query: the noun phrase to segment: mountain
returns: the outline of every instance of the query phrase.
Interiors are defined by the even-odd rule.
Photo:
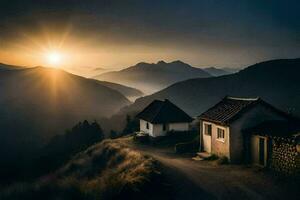
[[[210,74],[214,76],[219,76],[231,74],[233,72],[223,70],[223,69],[212,67],[208,67],[210,68],[204,68],[203,70]]]
[[[45,128],[46,132],[52,131],[63,125],[63,127],[70,127],[79,120],[88,119],[98,119],[102,117],[108,117],[112,115],[124,106],[130,103],[127,98],[117,91],[110,88],[104,85],[100,82],[74,75],[58,69],[39,67],[26,69],[3,71],[0,72],[0,94],[6,94],[0,96],[0,115],[5,121],[10,118],[14,118],[14,123],[22,122],[26,119],[30,120],[33,125],[38,125],[40,131]],[[47,124],[46,127],[41,124]],[[49,126],[51,124],[56,126]]]
[[[10,65],[2,63],[0,63],[0,71],[5,70],[14,70],[23,69],[26,68],[22,66]]]
[[[223,67],[224,68],[220,68],[220,69],[229,73],[229,74],[234,73],[235,73],[241,70],[241,68],[237,68]]]
[[[103,85],[95,80],[88,79],[65,72],[66,71],[50,68],[37,67],[28,69],[14,70],[8,70],[0,71],[0,156],[2,161],[8,164],[18,158],[20,164],[22,159],[28,160],[29,155],[33,156],[36,152],[37,147],[42,145],[55,135],[64,133],[67,128],[73,127],[77,122],[85,120],[100,120],[104,117],[108,117],[119,111],[120,108],[130,104],[130,101],[119,92]],[[0,162],[1,167],[4,163]],[[6,169],[11,168],[8,165]]]
[[[134,88],[128,87],[120,84],[104,81],[96,81],[102,85],[117,91],[124,95],[127,98],[131,100],[134,100],[139,97],[143,96],[143,93],[141,91]]]
[[[297,116],[300,116],[300,83],[299,79],[300,69],[300,58],[298,59],[285,59],[268,61],[252,65],[237,73],[224,76],[208,78],[202,78],[192,79],[176,83],[158,92],[148,96],[137,99],[135,103],[125,108],[119,113],[112,118],[112,120],[122,119],[123,121],[126,114],[133,114],[138,112],[155,99],[169,99],[189,114],[193,116],[197,116],[213,105],[220,101],[223,97],[227,95],[247,97],[256,97],[258,96],[277,107],[287,112],[290,112]]]
[[[168,63],[162,61],[157,62],[159,63],[146,63],[142,62],[128,68],[119,71],[104,73],[100,75],[94,77],[95,79],[105,81],[113,82],[139,89],[140,90],[147,94],[149,94],[162,89],[176,82],[185,80],[193,78],[198,78],[211,77],[211,75],[203,70],[199,68],[195,68],[187,64],[180,61],[176,61]]]

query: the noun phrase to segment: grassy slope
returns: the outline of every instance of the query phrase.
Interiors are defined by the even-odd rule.
[[[108,140],[97,144],[78,154],[62,168],[55,173],[44,177],[35,183],[17,184],[8,188],[0,193],[0,199],[31,199],[120,199],[168,199],[165,189],[162,185],[162,176],[160,172],[160,166],[153,158],[145,156],[140,153],[130,149],[116,140]]]

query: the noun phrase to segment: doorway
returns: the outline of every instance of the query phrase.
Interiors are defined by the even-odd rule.
[[[267,137],[265,137],[257,135],[253,135],[251,138],[251,155],[252,163],[256,165],[265,166],[267,166],[267,154],[268,150],[267,143]]]
[[[263,166],[265,166],[265,144],[266,146],[265,142],[265,138],[260,137],[259,140],[259,164]]]

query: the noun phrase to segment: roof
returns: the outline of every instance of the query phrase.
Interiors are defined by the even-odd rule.
[[[268,107],[276,112],[286,116],[289,116],[285,113],[277,109],[271,105],[267,103],[260,98],[259,97],[253,98],[243,98],[226,96],[225,98],[224,98],[218,103],[200,115],[200,119],[209,121],[222,124],[229,124],[236,119],[243,113],[254,106],[258,104],[263,104],[263,105]]]
[[[300,133],[300,127],[298,123],[294,121],[276,120],[267,120],[269,121],[265,121],[255,126],[245,130],[244,131],[251,134],[265,135],[276,136],[284,137],[295,136]]]
[[[164,101],[156,100],[155,100],[151,103],[142,111],[136,116],[138,118],[149,122],[154,124],[169,123],[190,122],[193,120],[190,116],[178,107],[168,100],[166,98]]]

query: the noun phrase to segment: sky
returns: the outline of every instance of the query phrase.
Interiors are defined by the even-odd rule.
[[[0,62],[26,66],[54,65],[79,70],[102,68],[111,70],[124,68],[140,62],[149,62],[181,60],[197,67],[213,66],[218,67],[242,67],[265,60],[281,58],[291,58],[300,57],[300,1],[291,0],[201,0],[83,0],[0,0]]]

